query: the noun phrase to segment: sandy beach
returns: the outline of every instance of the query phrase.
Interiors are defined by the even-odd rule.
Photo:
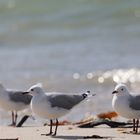
[[[111,139],[117,140],[121,140],[125,138],[125,140],[131,140],[133,139],[138,140],[140,136],[140,134],[135,135],[135,134],[126,133],[122,133],[125,131],[126,132],[130,132],[131,129],[110,128],[103,125],[99,127],[93,128],[79,128],[76,126],[71,125],[68,125],[64,126],[59,126],[58,132],[57,136],[54,137],[50,136],[41,136],[41,134],[44,134],[48,132],[49,131],[49,127],[48,126],[36,127],[30,127],[14,128],[6,126],[1,126],[0,129],[0,140],[3,139],[3,140],[8,139],[28,140],[43,140],[48,139],[52,140],[56,139],[74,139],[72,140],[81,139],[85,139],[83,138],[87,136],[98,135],[104,138],[98,138],[101,139],[106,139],[113,140]],[[93,139],[92,137],[91,139]]]

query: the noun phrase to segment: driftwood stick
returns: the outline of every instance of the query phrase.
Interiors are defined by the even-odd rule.
[[[18,138],[12,139],[14,138],[8,138],[6,139],[5,137],[4,139],[0,139],[1,140],[20,140]]]
[[[108,120],[102,119],[104,120],[101,120],[95,121],[80,125],[77,127],[84,128],[92,128],[99,125],[103,125],[103,124],[107,125],[112,128],[122,127],[126,126],[124,127],[128,126],[129,127],[133,124],[131,123],[119,122]]]
[[[21,127],[24,123],[29,117],[28,115],[25,115],[20,121],[17,125],[16,127]]]

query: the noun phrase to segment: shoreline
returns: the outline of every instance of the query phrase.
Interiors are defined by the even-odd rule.
[[[8,139],[6,140],[43,140],[48,139],[52,140],[56,139],[65,139],[69,140],[69,139],[73,140],[78,139],[84,139],[84,137],[91,139],[95,139],[93,138],[88,138],[89,137],[95,135],[102,137],[104,138],[95,138],[97,139],[106,139],[113,140],[111,139],[118,140],[123,140],[121,139],[125,138],[125,140],[133,140],[131,139],[139,140],[140,133],[136,134],[129,133],[131,130],[131,128],[110,128],[105,125],[99,126],[101,127],[89,128],[78,128],[77,126],[73,125],[67,125],[63,126],[59,126],[57,135],[55,136],[41,136],[41,134],[45,134],[50,131],[48,126],[30,126],[18,128],[17,127],[15,128],[7,126],[0,126],[0,140],[2,139],[4,140]],[[127,133],[122,133],[122,132],[126,132]]]

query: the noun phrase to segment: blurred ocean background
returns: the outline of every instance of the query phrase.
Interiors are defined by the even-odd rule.
[[[131,90],[140,92],[140,0],[59,0],[0,0],[0,82],[3,83],[6,88],[19,89],[28,89],[30,86],[39,82],[43,83],[44,89],[47,91],[57,91],[71,93],[82,93],[88,90],[97,95],[89,101],[77,106],[67,117],[69,120],[77,120],[91,114],[95,115],[98,113],[112,110],[111,103],[112,95],[111,93],[117,83],[122,82],[127,84]],[[7,123],[10,118],[10,113],[8,116],[2,111],[0,124]]]

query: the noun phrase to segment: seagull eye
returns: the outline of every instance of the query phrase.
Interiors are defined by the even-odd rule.
[[[121,90],[123,91],[125,89],[122,88]]]
[[[34,89],[31,89],[31,91],[34,91]]]

